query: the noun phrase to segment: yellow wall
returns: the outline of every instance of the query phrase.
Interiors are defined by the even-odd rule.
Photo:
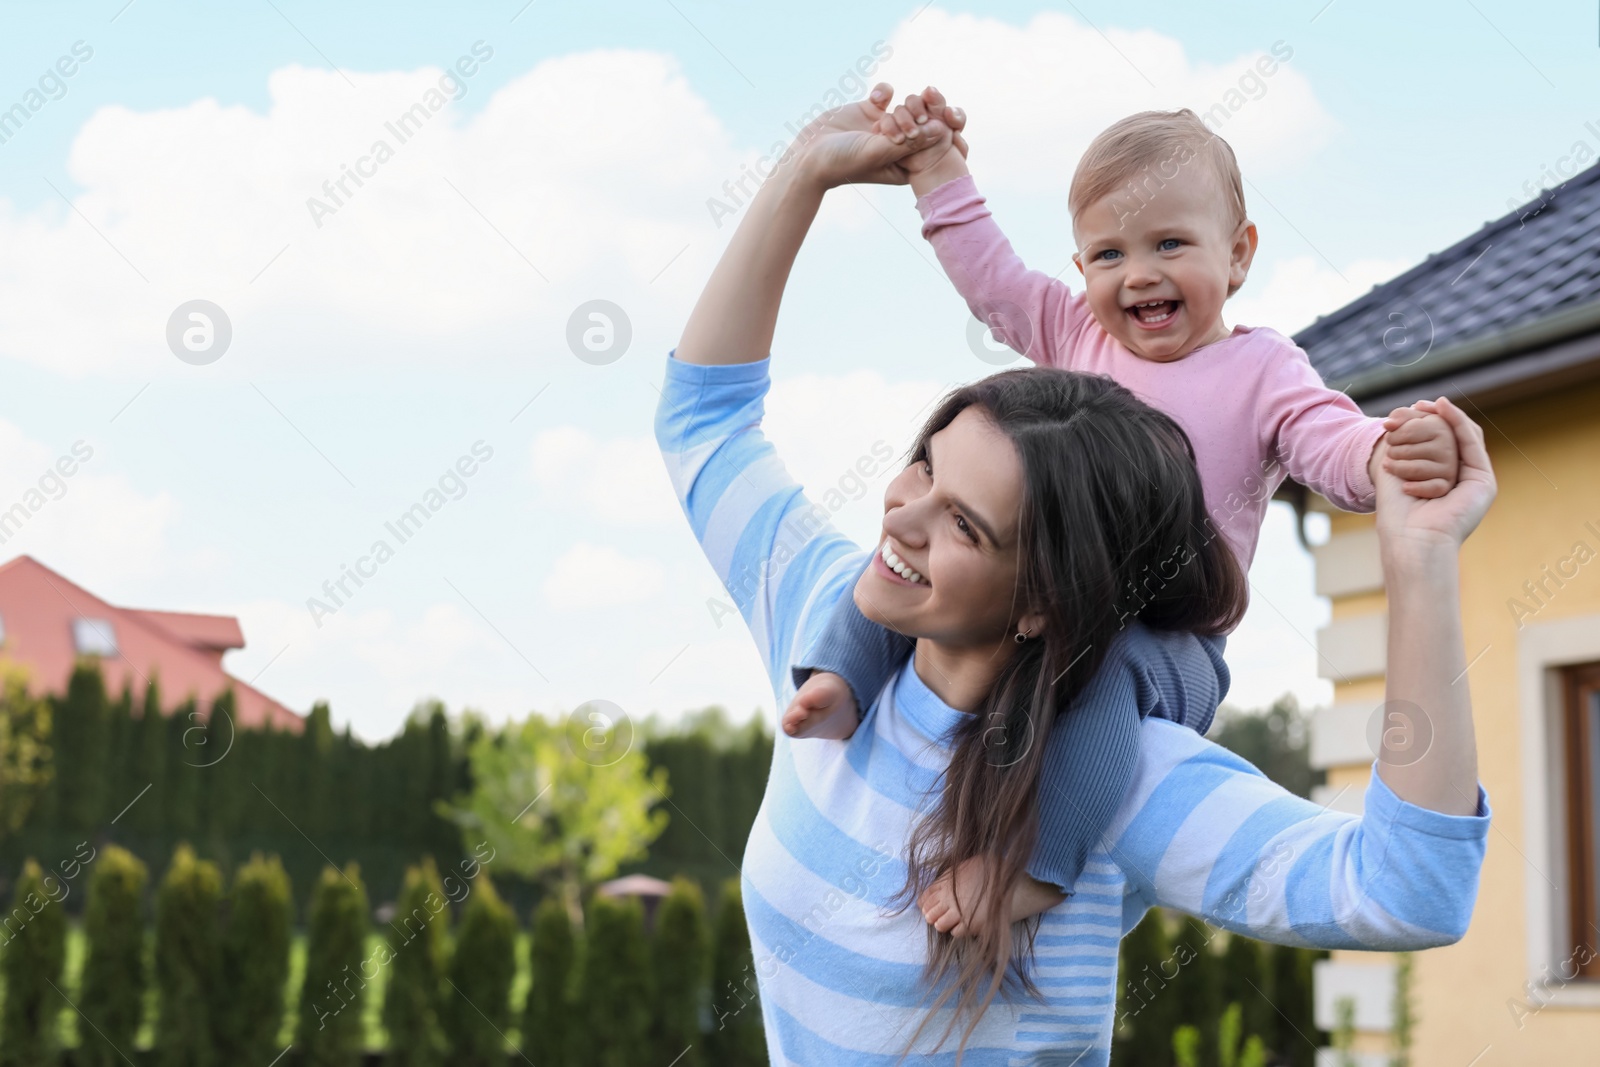
[[[1506,601],[1522,594],[1522,583],[1569,554],[1580,539],[1600,552],[1600,540],[1583,526],[1588,521],[1600,530],[1600,383],[1486,411],[1463,405],[1485,431],[1500,493],[1487,518],[1462,549],[1462,587],[1465,645],[1468,662],[1482,653],[1470,670],[1480,772],[1494,815],[1476,910],[1468,935],[1459,944],[1417,954],[1415,984],[1415,1067],[1488,1067],[1493,1064],[1600,1064],[1600,1008],[1577,1009],[1552,1005],[1516,1024],[1507,1001],[1526,1002],[1527,936],[1516,624]],[[1584,566],[1529,622],[1600,613],[1600,561]],[[1383,610],[1382,594],[1343,598],[1332,606],[1335,618]],[[1336,701],[1382,697],[1378,683],[1370,679],[1336,686]],[[1330,784],[1364,788],[1367,767],[1330,769]],[[1355,531],[1372,522],[1370,516],[1333,515],[1333,532]],[[1389,957],[1340,952],[1334,957],[1362,963]]]

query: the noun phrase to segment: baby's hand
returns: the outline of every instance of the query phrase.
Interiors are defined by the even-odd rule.
[[[959,864],[953,876],[948,871],[919,898],[919,905],[927,922],[941,932],[956,937],[974,936],[986,929],[988,910],[981,889],[982,857],[972,857]],[[1054,887],[1024,874],[1011,889],[1008,917],[1013,924],[1061,904],[1067,897]]]
[[[787,735],[797,738],[849,739],[859,724],[858,706],[850,687],[839,675],[829,672],[814,672],[800,688],[782,717],[782,727]]]
[[[1449,424],[1436,412],[1432,401],[1421,401],[1411,407],[1396,408],[1385,421],[1387,454],[1382,467],[1402,480],[1402,491],[1421,499],[1443,497],[1456,485],[1458,478],[1458,455],[1456,438]]]
[[[950,106],[936,88],[930,86],[921,93],[908,95],[905,103],[879,118],[873,129],[898,145],[910,145],[914,150],[896,162],[908,175],[915,193],[920,196],[941,184],[968,173],[965,162],[968,147],[963,135],[966,117],[961,109]]]

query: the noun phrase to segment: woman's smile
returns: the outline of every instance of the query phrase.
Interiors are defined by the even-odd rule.
[[[926,588],[932,584],[923,576],[895,554],[887,538],[881,544],[878,552],[874,554],[873,571],[896,584]]]

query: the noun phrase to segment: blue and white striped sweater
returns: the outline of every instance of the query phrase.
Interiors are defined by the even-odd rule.
[[[1091,854],[1074,897],[1041,917],[1033,974],[1047,1001],[994,1002],[968,1044],[964,1064],[1107,1063],[1114,1020],[1118,943],[1152,905],[1177,908],[1232,931],[1284,944],[1383,950],[1426,948],[1460,939],[1471,917],[1488,829],[1489,802],[1480,785],[1476,816],[1450,816],[1401,802],[1373,771],[1362,818],[1323,809],[1276,786],[1248,763],[1173,721],[1145,719],[1134,780],[1100,848]],[[915,906],[889,917],[885,905],[904,882],[903,845],[949,755],[942,738],[963,716],[927,689],[909,661],[873,703],[849,742],[793,741],[777,730],[772,769],[743,860],[742,887],[771,1062],[778,1065],[892,1064],[924,1013],[925,924]],[[760,429],[771,361],[706,367],[668,359],[655,433],[692,530],[752,631],[781,709],[792,695],[791,657],[808,643],[859,574],[866,550],[845,538],[791,478]],[[924,1031],[917,1062],[954,1063],[953,1040],[938,1054],[925,1054],[947,1019],[942,1013]]]

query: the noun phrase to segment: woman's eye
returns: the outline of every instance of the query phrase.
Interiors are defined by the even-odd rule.
[[[963,517],[957,514],[956,519],[957,526],[968,538],[976,544],[978,540],[977,536],[972,530]]]

